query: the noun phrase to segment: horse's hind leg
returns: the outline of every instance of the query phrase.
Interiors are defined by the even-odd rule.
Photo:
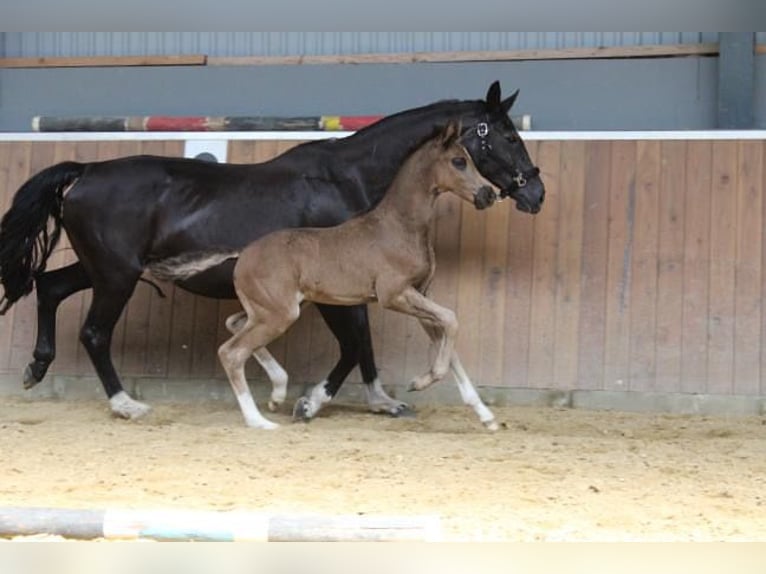
[[[56,347],[56,314],[59,304],[66,298],[79,291],[90,287],[91,283],[82,265],[78,262],[62,268],[42,273],[35,280],[37,304],[37,335],[33,358],[24,371],[23,380],[24,388],[29,389],[41,382],[55,357]]]
[[[293,410],[294,417],[306,420],[313,418],[323,406],[332,400],[353,368],[358,364],[361,372],[370,409],[374,412],[386,412],[394,416],[399,416],[411,412],[407,404],[389,397],[382,388],[374,360],[367,307],[363,305],[355,306],[330,306],[319,304],[317,308],[340,345],[340,358],[326,379],[314,386],[308,394],[297,401]]]
[[[93,299],[81,332],[80,338],[103,385],[110,402],[112,412],[118,416],[130,419],[138,418],[149,412],[150,407],[131,398],[124,390],[111,358],[111,342],[114,328],[133,291],[141,271],[135,271],[132,276],[122,275],[115,270],[112,281],[108,283],[94,282]],[[121,284],[115,281],[122,276]]]

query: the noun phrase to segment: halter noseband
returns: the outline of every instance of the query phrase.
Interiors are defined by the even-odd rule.
[[[529,180],[538,176],[540,171],[538,167],[533,167],[528,170],[523,171],[518,169],[515,165],[512,166],[516,174],[512,176],[513,188],[509,190],[502,190],[510,193],[526,186]],[[490,130],[488,121],[482,121],[476,125],[475,130],[480,142],[480,150],[485,156],[490,157],[490,153],[492,146],[488,139]]]

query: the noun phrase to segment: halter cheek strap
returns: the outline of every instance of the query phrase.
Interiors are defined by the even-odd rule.
[[[504,197],[510,193],[526,186],[529,180],[539,175],[540,171],[536,166],[524,171],[520,170],[514,165],[513,168],[515,173],[512,177],[512,189],[508,190],[503,190],[502,196]],[[475,128],[480,144],[480,149],[482,153],[488,156],[490,151],[493,149],[488,137],[490,131],[488,122],[484,121],[478,123]]]

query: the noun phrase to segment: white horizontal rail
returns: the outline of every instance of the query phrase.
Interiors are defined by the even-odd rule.
[[[300,132],[278,131],[256,132],[208,132],[52,132],[42,133],[20,132],[8,132],[0,133],[0,142],[93,141],[158,141],[219,140],[229,141],[288,140],[318,140],[344,137],[353,134],[349,131],[327,132]],[[700,130],[614,131],[526,131],[520,133],[525,141],[558,140],[562,141],[625,140],[757,140],[766,139],[766,130]]]

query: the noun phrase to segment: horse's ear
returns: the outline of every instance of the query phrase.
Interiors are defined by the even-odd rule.
[[[490,86],[487,93],[486,100],[491,110],[500,106],[500,98],[501,90],[499,81],[495,80]]]
[[[511,108],[517,97],[519,93],[519,88],[514,93],[501,103],[500,106],[503,112],[507,114]]]
[[[441,135],[441,144],[444,149],[449,148],[459,137],[461,128],[459,122],[455,120],[450,120],[445,127]]]

